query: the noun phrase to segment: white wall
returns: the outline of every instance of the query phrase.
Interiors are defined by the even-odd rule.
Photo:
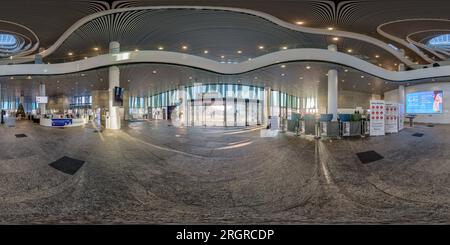
[[[418,114],[414,121],[417,122],[427,123],[442,124],[450,124],[450,82],[446,82],[444,83],[429,83],[410,86],[405,87],[405,92],[406,94],[414,92],[425,91],[443,90],[443,114]],[[385,101],[394,102],[399,102],[398,88],[395,90],[389,91],[385,93]]]

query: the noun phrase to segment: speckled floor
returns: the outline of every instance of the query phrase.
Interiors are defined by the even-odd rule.
[[[23,120],[14,127],[0,126],[0,224],[80,223],[99,224],[119,223],[180,224],[272,223],[277,224],[312,223],[450,223],[450,125],[438,125],[432,128],[421,125],[406,129],[400,133],[386,136],[341,140],[317,140],[282,134],[274,138],[261,138],[259,128],[243,129],[229,129],[179,128],[171,126],[166,121],[129,123],[120,131],[95,132],[92,124],[82,128],[44,128]],[[86,161],[82,168],[72,176],[52,168],[48,164],[64,156]],[[383,160],[362,165],[355,153],[373,149],[384,156]],[[415,132],[424,133],[423,137],[412,137]],[[14,134],[23,134],[29,137],[16,138]]]

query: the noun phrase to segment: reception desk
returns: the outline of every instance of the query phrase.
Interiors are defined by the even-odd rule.
[[[41,126],[52,127],[73,127],[82,126],[87,123],[86,119],[82,118],[52,118],[54,119],[46,118],[41,118],[40,120],[40,124]]]

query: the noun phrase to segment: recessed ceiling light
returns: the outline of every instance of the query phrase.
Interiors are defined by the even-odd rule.
[[[338,41],[340,39],[337,37],[333,37],[332,40],[334,41]]]
[[[348,69],[345,69],[344,72],[348,72]]]
[[[208,54],[210,52],[208,50],[204,50],[203,52],[204,54]]]
[[[304,25],[304,21],[296,21],[295,23],[298,25]]]
[[[158,50],[164,50],[164,47],[160,46],[159,45]]]
[[[259,47],[258,45],[258,49],[262,50],[263,48],[264,50],[264,46],[260,45]]]
[[[95,51],[99,51],[99,48],[98,47],[94,47],[93,50]]]
[[[73,55],[73,52],[69,52],[68,55],[71,56]]]
[[[238,50],[237,53],[240,54],[243,52],[240,50]]]
[[[312,68],[310,66],[306,66],[306,70],[307,68],[308,70]]]
[[[281,47],[282,50],[287,50],[289,48],[286,46]]]
[[[221,55],[221,58],[224,59],[226,57],[223,55]]]
[[[380,56],[379,55],[375,55],[375,58],[379,58]]]
[[[183,50],[187,50],[188,47],[185,45],[183,45],[182,48]]]
[[[152,73],[155,74],[158,72],[155,70],[153,70]]]
[[[285,76],[284,72],[283,74],[282,72],[281,76]]]
[[[31,76],[27,76],[27,79],[32,79],[32,77]]]
[[[348,53],[352,53],[354,51],[352,49],[348,49],[347,51]]]
[[[15,78],[13,76],[9,78],[12,80]]]
[[[363,74],[361,77],[362,78],[364,78]]]
[[[286,65],[282,64],[284,65],[281,65],[281,68],[286,68]]]
[[[329,27],[326,29],[330,31],[334,30],[334,27]]]

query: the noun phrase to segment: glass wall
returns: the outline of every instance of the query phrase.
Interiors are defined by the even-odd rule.
[[[262,124],[264,111],[264,88],[260,87],[238,84],[197,84],[184,88],[186,97],[184,103],[179,90],[173,90],[153,95],[148,98],[148,108],[149,114],[152,119],[169,119],[174,111],[179,111],[178,107],[183,106],[184,115],[184,120],[188,126],[249,126]],[[271,99],[271,103],[268,116],[276,116],[286,118],[291,116],[292,112],[300,112],[300,98],[277,91],[270,91]],[[130,101],[130,112],[139,107],[131,96]]]

